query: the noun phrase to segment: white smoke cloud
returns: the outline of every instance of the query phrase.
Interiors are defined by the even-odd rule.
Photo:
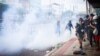
[[[46,14],[45,16],[45,14],[40,12],[39,9],[40,8],[42,8],[38,6],[40,5],[36,6],[36,5],[37,4],[33,5],[37,7],[29,7],[31,8],[27,10],[27,8],[25,11],[25,8],[23,9],[20,4],[19,6],[17,5],[11,6],[10,4],[10,8],[4,13],[3,22],[2,36],[1,37],[3,38],[0,38],[0,51],[3,52],[1,51],[8,52],[15,52],[20,51],[20,50],[25,48],[26,49],[43,49],[47,48],[51,46],[55,46],[57,43],[69,40],[70,39],[69,37],[75,36],[74,35],[74,31],[72,34],[72,36],[70,36],[69,32],[68,31],[67,29],[65,32],[65,25],[67,24],[60,24],[62,25],[60,31],[61,29],[61,35],[59,36],[56,32],[56,20],[52,21],[52,20],[51,18],[51,22],[41,23],[41,21],[40,23],[41,19],[45,19]],[[36,16],[36,14],[39,10],[39,14],[40,13],[44,15],[41,15],[45,17],[40,18]],[[21,9],[22,9],[23,12],[22,13],[24,14],[20,15],[19,16],[18,10]],[[34,0],[36,1],[38,0]],[[39,2],[38,3],[39,5]]]

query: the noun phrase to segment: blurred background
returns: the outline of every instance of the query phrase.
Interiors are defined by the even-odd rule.
[[[34,56],[39,56],[39,52],[41,54],[40,56],[44,55],[47,50],[52,47],[54,47],[59,43],[65,42],[69,40],[70,39],[75,37],[75,25],[79,18],[81,17],[85,19],[85,17],[83,17],[87,14],[86,7],[86,0],[0,0],[0,53],[3,54],[10,54],[18,53],[18,54],[22,52],[22,53],[24,52],[35,53]],[[66,30],[66,26],[69,21],[71,19],[73,26],[71,34],[70,32],[67,28]]]

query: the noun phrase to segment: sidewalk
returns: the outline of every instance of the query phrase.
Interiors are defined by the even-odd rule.
[[[73,54],[73,51],[78,50],[79,50],[79,44],[77,38],[74,38],[68,41],[62,46],[58,49],[53,52],[49,55],[47,56],[100,56],[100,51],[96,51],[96,49],[95,51],[96,47],[90,47],[89,42],[86,40],[87,41],[83,42],[84,46],[83,44],[84,48],[84,53],[85,51],[86,55],[77,55]]]

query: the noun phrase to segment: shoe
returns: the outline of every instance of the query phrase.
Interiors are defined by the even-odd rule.
[[[80,51],[74,51],[73,54],[75,55],[79,55],[80,53]]]
[[[82,55],[86,55],[86,53],[82,51],[81,54]]]

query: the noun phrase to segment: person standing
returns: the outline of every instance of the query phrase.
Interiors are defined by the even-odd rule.
[[[78,38],[79,43],[81,51],[83,48],[82,44],[83,46],[82,42],[84,38],[84,22],[82,18],[80,18],[79,21],[79,23],[77,23],[75,29],[76,27],[76,35]]]
[[[89,15],[86,15],[86,19],[84,21],[85,30],[84,28],[85,32],[85,36],[87,39],[88,28],[89,30],[88,26],[89,24],[88,20],[89,22]]]
[[[91,26],[95,26],[95,23],[93,19],[94,15],[95,14],[90,14],[88,22],[89,23],[88,26],[88,30],[87,34],[90,44],[91,47],[93,47],[93,41],[94,37],[93,32],[94,28]]]

